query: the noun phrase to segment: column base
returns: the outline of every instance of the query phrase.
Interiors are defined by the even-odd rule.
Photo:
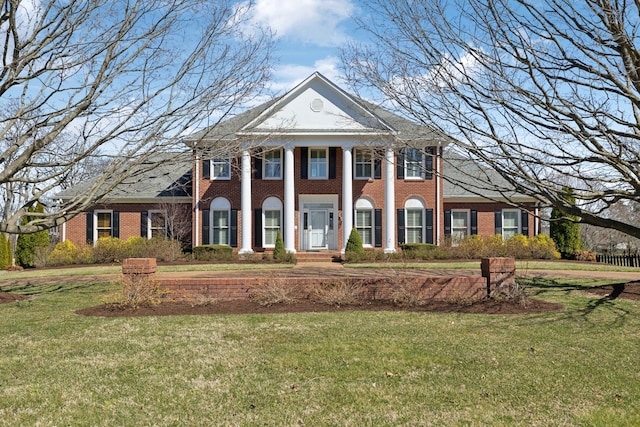
[[[383,252],[383,253],[388,254],[393,254],[397,253],[397,250],[394,248],[385,248]]]
[[[239,255],[253,254],[255,252],[251,249],[240,249],[238,252]]]

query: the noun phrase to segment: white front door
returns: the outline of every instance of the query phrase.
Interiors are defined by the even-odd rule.
[[[309,221],[310,243],[310,249],[327,249],[328,219],[328,211],[323,209],[324,210],[309,210]]]

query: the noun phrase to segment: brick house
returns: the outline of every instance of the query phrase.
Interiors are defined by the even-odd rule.
[[[332,250],[343,251],[352,228],[357,228],[365,246],[393,253],[404,243],[439,243],[473,234],[509,236],[518,233],[533,235],[539,228],[532,214],[508,205],[500,191],[479,194],[453,182],[464,182],[465,177],[487,176],[487,171],[475,174],[472,169],[477,166],[445,153],[449,140],[424,127],[348,94],[319,73],[315,73],[286,94],[185,139],[191,153],[190,166],[174,166],[146,182],[144,190],[135,186],[125,187],[87,214],[70,220],[63,228],[63,238],[79,243],[109,235],[124,238],[136,235],[151,237],[167,229],[160,202],[176,204],[190,211],[191,221],[191,245],[220,244],[233,246],[241,255],[273,249],[278,229],[282,234],[288,252]],[[533,211],[533,201],[524,197],[520,200],[530,204]],[[73,196],[73,190],[60,198]]]

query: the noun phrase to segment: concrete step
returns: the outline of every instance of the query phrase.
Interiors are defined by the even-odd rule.
[[[340,251],[320,251],[318,252],[300,252],[296,253],[296,259],[298,263],[304,263],[325,262],[323,263],[332,262],[340,262]]]

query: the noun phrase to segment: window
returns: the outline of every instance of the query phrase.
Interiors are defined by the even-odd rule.
[[[326,179],[328,175],[328,165],[327,148],[311,148],[309,151],[309,179]]]
[[[420,150],[412,148],[404,149],[405,171],[405,178],[414,179],[419,179],[424,177],[424,158],[423,154]]]
[[[507,240],[516,234],[520,233],[520,226],[519,222],[520,216],[520,210],[502,210],[502,235],[504,240]]]
[[[282,204],[279,198],[273,197],[269,197],[264,202],[262,208],[262,220],[264,237],[262,247],[275,247],[277,234],[281,227],[281,220]]]
[[[282,179],[282,151],[283,150],[279,149],[269,151],[264,154],[264,158],[263,179]]]
[[[374,163],[374,155],[372,149],[364,148],[356,148],[355,151],[355,179],[367,179],[373,177]]]
[[[112,218],[112,211],[97,211],[96,214],[96,234],[97,238],[110,237],[112,236],[112,229],[113,225]]]
[[[211,160],[211,168],[212,170],[211,179],[230,179],[231,165],[231,158],[215,158]]]
[[[164,212],[160,211],[149,211],[148,222],[148,227],[149,227],[147,235],[151,238],[157,237],[162,238],[167,237],[167,231],[166,216]]]
[[[371,201],[365,198],[361,198],[356,201],[355,206],[355,227],[360,235],[363,245],[367,247],[373,247],[375,242],[374,239],[374,207]]]
[[[406,243],[423,243],[423,209],[407,209],[406,212],[407,221],[406,222]]]
[[[451,235],[454,241],[462,240],[469,235],[469,210],[451,210]]]
[[[213,210],[213,244],[228,245],[230,240],[228,238],[229,234],[229,210]]]
[[[230,245],[230,202],[224,198],[220,197],[213,200],[211,204],[211,231],[212,235],[211,244]]]
[[[265,210],[264,213],[264,228],[265,236],[264,245],[267,247],[275,246],[278,231],[280,228],[280,210]]]

